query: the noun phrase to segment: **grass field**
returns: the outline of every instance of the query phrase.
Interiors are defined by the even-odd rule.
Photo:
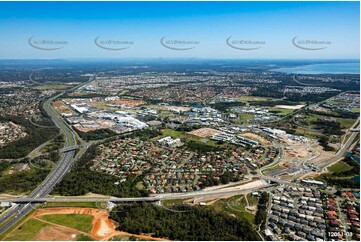
[[[176,117],[177,115],[174,113],[170,111],[162,110],[159,112],[159,117],[162,118]]]
[[[0,240],[3,240],[5,237],[6,236],[14,229],[27,219],[34,213],[37,208],[39,208],[38,204],[37,206],[35,206],[31,212],[30,212],[23,218],[11,227],[6,231],[4,233],[0,234]],[[6,221],[8,221],[7,219]]]
[[[353,107],[352,112],[359,113],[360,113],[360,108],[354,108]]]
[[[142,190],[145,188],[142,181],[138,182],[135,186],[137,188],[135,189]]]
[[[350,102],[347,102],[333,100],[327,100],[326,103],[331,104],[337,105],[340,104],[346,104]]]
[[[247,196],[248,201],[250,206],[252,206],[257,205],[258,201],[254,196],[253,197],[251,193],[248,193]]]
[[[341,128],[348,128],[352,126],[356,120],[357,119],[343,118],[332,118],[334,119],[339,122],[340,122],[341,126]],[[308,115],[306,118],[307,123],[311,125],[312,121],[316,121],[318,119],[330,119],[330,116],[322,115],[310,114],[312,115]]]
[[[94,239],[86,235],[82,234],[80,234],[76,239],[76,241],[94,241]]]
[[[61,225],[79,230],[80,231],[88,233],[91,229],[92,228],[92,224],[93,216],[85,214],[54,214],[50,215],[45,215],[38,217],[49,222],[55,223]]]
[[[344,118],[336,118],[337,121],[341,123],[341,128],[349,128],[355,123],[356,119]]]
[[[318,120],[316,119],[320,119],[329,118],[326,116],[318,115],[314,114],[310,114],[306,116],[306,120],[307,124],[311,125],[312,122]]]
[[[45,223],[37,220],[35,219],[31,219],[25,223],[16,230],[8,237],[7,236],[6,240],[13,241],[29,241],[34,240],[39,231],[43,228],[51,225]]]
[[[94,208],[98,208],[96,203],[94,202],[48,202],[42,207],[46,208],[57,207],[77,207]]]
[[[284,167],[283,167],[278,164],[277,164],[273,166],[268,168],[263,171],[264,174],[268,174],[270,171],[278,169],[284,169]]]
[[[256,116],[257,115],[242,113],[244,114],[240,114],[239,119],[236,120],[236,123],[242,124],[246,124],[249,123],[249,120],[255,118]]]
[[[66,95],[69,97],[76,98],[89,98],[100,97],[104,97],[107,95],[103,94],[82,92],[72,92]]]
[[[207,206],[214,210],[224,212],[230,215],[234,215],[239,218],[242,218],[248,220],[252,225],[254,222],[254,214],[253,214],[249,212],[245,209],[246,203],[246,202],[243,195],[238,195],[226,199],[222,199],[218,201],[211,205]],[[254,202],[253,199],[252,202]]]
[[[318,175],[320,176],[315,177],[315,180],[321,180],[325,181],[326,178],[346,178],[341,176],[337,173],[345,171],[353,169],[352,168],[352,167],[343,161],[340,161],[327,168],[328,172],[329,173],[325,173]]]
[[[318,131],[308,129],[301,127],[297,127],[296,132],[297,135],[301,135],[306,137],[307,138],[318,138],[321,134],[321,132],[316,132]]]
[[[339,172],[346,171],[352,169],[352,167],[348,165],[348,164],[343,161],[340,161],[335,164],[327,168],[329,172]]]
[[[235,100],[240,101],[266,101],[272,99],[267,97],[250,96],[249,96],[239,96],[241,97],[235,98]]]
[[[165,136],[171,136],[173,139],[177,138],[181,138],[186,136],[186,134],[182,133],[182,132],[170,129],[165,129],[163,130],[162,131],[162,135]]]
[[[184,201],[188,199],[175,199],[173,200],[164,200],[162,201],[162,205],[167,207],[175,205],[183,204]]]
[[[270,109],[269,107],[269,112],[273,112],[280,115],[284,116],[289,114],[293,112],[295,110],[290,109],[280,108],[275,107],[271,107]]]
[[[123,109],[115,107],[107,106],[107,102],[103,101],[98,101],[96,102],[92,102],[91,105],[96,108],[101,109],[105,109],[107,110],[118,111]]]
[[[64,90],[69,88],[72,86],[57,84],[53,84],[55,85],[43,85],[35,86],[32,88],[39,90]]]
[[[45,153],[55,150],[55,148],[56,144],[53,142],[51,142],[49,143],[40,149],[40,150],[39,154],[35,154],[38,155],[44,153]]]
[[[127,94],[129,91],[128,90],[124,90],[120,92],[119,91],[118,96],[122,96]]]

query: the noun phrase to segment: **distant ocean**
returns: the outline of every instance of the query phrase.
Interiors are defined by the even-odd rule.
[[[352,180],[360,183],[360,175],[353,177]],[[360,164],[360,157],[354,156],[352,156],[353,159]]]
[[[351,63],[336,63],[318,64],[314,64],[295,67],[285,68],[274,69],[271,71],[284,72],[282,73],[293,74],[291,73],[298,74],[359,74],[360,72],[360,64],[355,62]]]

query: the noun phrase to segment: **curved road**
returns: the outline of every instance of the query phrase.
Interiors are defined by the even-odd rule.
[[[77,139],[78,141],[79,139],[81,148],[77,155],[74,149],[63,153],[60,160],[48,176],[29,196],[23,198],[23,201],[37,201],[62,200],[66,201],[75,200],[94,200],[89,198],[47,198],[47,197],[54,187],[70,169],[72,164],[86,151],[90,144],[89,143],[85,143],[80,139],[75,131],[71,129],[51,107],[51,102],[65,93],[61,93],[56,96],[51,98],[44,103],[44,108],[58,128],[59,128],[64,135],[66,140],[64,149],[78,145]],[[234,189],[216,191],[211,191],[208,192],[204,191],[182,194],[160,195],[156,197],[132,198],[100,198],[97,200],[128,201],[148,201],[185,198],[197,196],[207,196],[219,194],[224,194],[246,192],[254,190],[254,188],[242,190]],[[20,220],[30,212],[32,208],[32,203],[26,203],[28,204],[18,205],[13,208],[0,219],[0,224],[1,224],[8,219],[7,223],[0,228],[0,234],[4,232]],[[333,157],[326,160],[327,165],[341,158],[352,144],[358,133],[352,133],[344,145]],[[281,146],[279,155],[271,165],[273,165],[279,161],[283,155],[283,150]],[[261,169],[259,177],[262,179],[270,179],[271,177],[264,176],[261,172],[265,169]],[[290,182],[288,181],[277,180],[276,182],[285,183]],[[68,90],[69,91],[78,87],[78,86]],[[270,185],[264,185],[264,187],[268,187]],[[360,125],[356,126],[359,130]],[[19,202],[22,198],[18,198]]]
[[[42,183],[27,197],[30,198],[34,198],[47,197],[55,186],[70,169],[72,164],[86,151],[87,146],[85,148],[74,157],[77,151],[73,150],[63,153],[59,161],[54,168]],[[51,102],[62,95],[66,92],[63,92],[45,101],[43,105],[45,110],[55,124],[60,130],[60,132],[64,135],[65,139],[65,144],[64,149],[67,148],[77,146],[78,140],[80,140],[76,132],[70,128],[54,110],[51,106]],[[31,203],[26,203],[28,204],[17,205],[9,210],[5,215],[0,218],[0,224],[2,224],[2,227],[0,227],[0,234],[4,233],[8,229],[19,221],[24,217],[31,211],[33,206]],[[77,86],[67,91],[80,87]],[[91,77],[89,81],[92,81],[94,77]]]

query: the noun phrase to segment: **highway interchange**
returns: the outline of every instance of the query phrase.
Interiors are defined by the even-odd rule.
[[[255,190],[266,188],[272,186],[269,181],[285,184],[291,183],[290,181],[282,180],[277,178],[264,175],[263,171],[268,168],[277,164],[282,158],[284,154],[282,146],[277,145],[280,151],[274,162],[260,169],[260,173],[252,177],[265,181],[263,185],[256,187],[244,189],[240,189],[235,186],[223,189],[176,194],[165,194],[148,197],[128,198],[104,197],[98,197],[94,198],[88,197],[50,197],[48,196],[56,184],[61,181],[64,175],[68,173],[73,163],[77,160],[84,154],[91,143],[87,143],[80,139],[78,135],[52,108],[51,103],[56,99],[64,94],[63,92],[45,101],[43,107],[65,138],[65,144],[61,158],[54,168],[46,178],[29,196],[12,199],[1,199],[0,201],[6,201],[17,202],[17,206],[14,206],[0,218],[0,225],[1,223],[0,235],[17,223],[31,211],[34,203],[50,201],[57,202],[80,202],[84,201],[103,202],[107,201],[116,202],[158,201],[163,200],[191,198],[199,198],[221,196],[223,195],[247,193]],[[323,168],[337,161],[342,158],[354,142],[358,132],[353,132],[346,141],[344,140],[342,145],[338,152],[333,157],[326,160],[322,161],[320,167]],[[358,130],[360,129],[359,118],[352,128]],[[292,178],[292,180],[296,179],[301,175],[306,175],[302,173],[297,176]],[[68,90],[70,91],[80,86],[77,86]],[[91,82],[94,78],[93,76],[90,80]]]
[[[46,178],[27,198],[34,198],[34,199],[48,196],[54,187],[70,169],[72,165],[76,160],[80,158],[82,154],[87,150],[83,148],[75,157],[76,151],[75,149],[70,149],[70,150],[61,154],[61,158],[54,168]],[[54,123],[60,130],[60,132],[64,135],[65,139],[65,143],[64,148],[73,147],[78,146],[78,141],[83,142],[79,137],[75,131],[66,124],[64,120],[52,109],[51,103],[56,99],[65,94],[64,92],[52,97],[43,103],[43,107]],[[2,227],[0,227],[0,234],[4,232],[15,224],[28,214],[33,208],[33,203],[27,203],[25,204],[17,204],[16,206],[12,207],[10,211],[0,218],[0,224],[2,224]],[[68,90],[70,91],[79,87],[77,86]],[[91,77],[89,81],[92,81],[94,77]],[[29,78],[31,81],[31,74]]]
[[[54,168],[46,178],[28,197],[31,198],[36,198],[45,197],[51,192],[54,187],[70,169],[74,161],[75,161],[74,156],[77,150],[71,150],[62,154],[60,160]],[[73,130],[69,128],[59,116],[54,111],[51,106],[51,102],[61,95],[60,94],[51,98],[44,103],[44,108],[58,128],[60,129],[65,138],[65,147],[69,147],[73,146],[77,144],[77,140]],[[0,228],[0,234],[7,230],[9,228],[23,218],[26,214],[32,210],[32,206],[31,202],[26,204],[20,204],[15,207],[9,212],[4,216],[0,218],[0,225],[6,220],[10,218],[6,224]]]

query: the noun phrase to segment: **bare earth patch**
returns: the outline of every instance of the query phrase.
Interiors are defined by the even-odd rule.
[[[86,208],[69,208],[66,207],[62,208],[45,208],[37,210],[31,217],[38,217],[43,215],[54,214],[85,214],[93,216],[92,227],[90,234],[91,237],[97,240],[108,240],[113,237],[118,235],[131,237],[132,236],[142,239],[147,240],[167,240],[162,238],[154,238],[150,236],[144,235],[133,234],[122,231],[117,231],[114,221],[110,219],[107,211],[102,209]],[[47,228],[51,230],[45,230],[46,228],[42,229],[37,236],[37,240],[41,240],[56,241],[61,241],[76,240],[76,238],[81,232],[76,233],[76,230],[69,228],[64,228],[63,226],[52,226]],[[59,227],[62,229],[57,229]]]
[[[241,136],[252,139],[253,140],[257,141],[263,144],[271,144],[271,142],[261,136],[260,135],[248,132],[246,133],[242,133]]]
[[[126,99],[119,99],[112,102],[115,104],[120,105],[124,105],[130,107],[135,107],[140,106],[146,103],[146,102],[142,100]]]
[[[48,227],[42,228],[35,238],[36,241],[74,241],[76,238],[80,233],[74,232],[74,230],[58,226],[52,226]]]
[[[200,137],[205,138],[210,137],[218,133],[220,133],[220,131],[215,129],[209,128],[199,128],[201,129],[194,130],[190,132],[186,133],[189,134]]]
[[[306,105],[276,105],[275,107],[279,108],[288,109],[295,110],[300,109]]]
[[[165,105],[164,110],[167,110],[177,112],[186,112],[192,109],[190,107],[174,106],[166,106]]]

